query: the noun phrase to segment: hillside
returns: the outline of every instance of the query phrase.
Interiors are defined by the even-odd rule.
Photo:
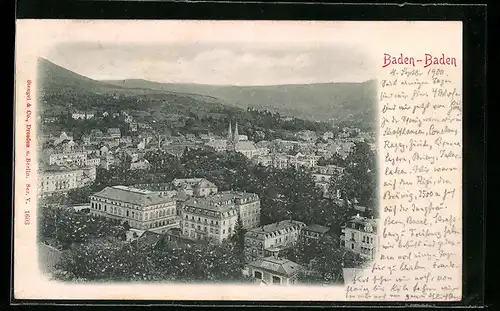
[[[358,121],[365,124],[374,124],[377,101],[376,96],[376,81],[369,81],[362,83],[332,83],[297,85],[247,86],[239,86],[184,84],[165,84],[143,80],[129,79],[131,80],[109,81],[104,82],[120,87],[131,88],[147,88],[156,90],[202,94],[219,98],[228,104],[241,108],[250,107],[260,109],[265,109],[285,115],[315,120],[323,120],[334,119],[338,121]]]
[[[196,113],[201,114],[212,111],[217,113],[227,109],[234,110],[236,108],[225,105],[220,99],[209,96],[151,89],[143,87],[123,87],[100,81],[97,81],[68,70],[40,57],[38,65],[39,96],[44,103],[41,107],[43,115],[57,115],[76,110],[117,110],[126,109],[147,111],[157,113],[157,117],[161,118],[161,113],[182,114]]]

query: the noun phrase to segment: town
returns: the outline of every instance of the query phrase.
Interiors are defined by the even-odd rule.
[[[123,273],[110,272],[109,278],[118,277],[144,280],[185,281],[202,279],[270,284],[319,283],[325,284],[342,282],[342,267],[359,266],[373,258],[378,248],[376,206],[362,206],[349,187],[355,187],[356,166],[364,164],[350,162],[364,152],[368,158],[375,155],[374,136],[351,128],[322,133],[306,130],[296,132],[294,139],[250,140],[236,121],[229,122],[224,136],[209,133],[169,136],[155,135],[148,124],[139,122],[126,111],[96,113],[88,112],[71,112],[71,118],[81,123],[100,118],[120,119],[128,128],[126,137],[120,128],[94,129],[75,138],[71,133],[61,132],[58,136],[42,135],[38,142],[42,155],[39,161],[38,191],[40,216],[40,241],[46,268],[60,279],[73,280],[105,279],[107,271],[123,266]],[[168,252],[169,267],[152,272],[140,262],[142,256],[159,256],[160,252]],[[185,265],[207,265],[210,269],[198,275]],[[115,258],[126,249],[127,258]],[[138,258],[130,260],[130,251]],[[376,176],[368,169],[365,173]]]

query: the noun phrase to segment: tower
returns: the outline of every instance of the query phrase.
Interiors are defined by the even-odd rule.
[[[228,144],[231,140],[232,142],[233,136],[232,131],[231,122],[229,122],[229,126],[227,138]]]
[[[226,150],[229,151],[234,151],[236,146],[235,143],[233,134],[231,124],[231,122],[229,122],[229,126],[227,139],[226,144]],[[237,129],[236,130],[237,132]]]
[[[238,128],[238,124],[236,121],[235,126],[235,128],[233,141],[235,146],[239,143],[239,135]]]

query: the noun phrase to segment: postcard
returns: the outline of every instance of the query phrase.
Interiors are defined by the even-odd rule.
[[[22,20],[16,26],[14,262],[13,283],[15,299],[87,300],[334,301],[460,301],[462,294],[462,23],[453,21],[232,21],[141,20]]]

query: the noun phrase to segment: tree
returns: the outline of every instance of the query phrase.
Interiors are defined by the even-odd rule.
[[[238,218],[234,228],[234,233],[232,237],[231,236],[231,240],[235,245],[235,249],[239,257],[240,255],[242,260],[244,257],[244,243],[245,235],[246,231],[243,225],[243,223],[240,216],[238,214]]]
[[[360,204],[371,206],[376,206],[377,190],[377,171],[375,154],[367,143],[362,142],[356,144],[346,160],[347,164],[345,177],[344,180],[344,190],[349,198],[355,198],[359,200]]]
[[[329,236],[325,236],[324,238],[312,243],[299,242],[296,246],[295,250],[288,254],[290,260],[296,261],[306,267],[306,270],[299,274],[298,279],[299,283],[311,283],[332,284],[341,283],[343,280],[343,268],[362,268],[369,261],[360,255],[340,246],[340,241],[336,238]]]
[[[125,231],[126,231],[130,230],[130,226],[128,221],[124,221],[126,222],[123,222],[123,226]]]

